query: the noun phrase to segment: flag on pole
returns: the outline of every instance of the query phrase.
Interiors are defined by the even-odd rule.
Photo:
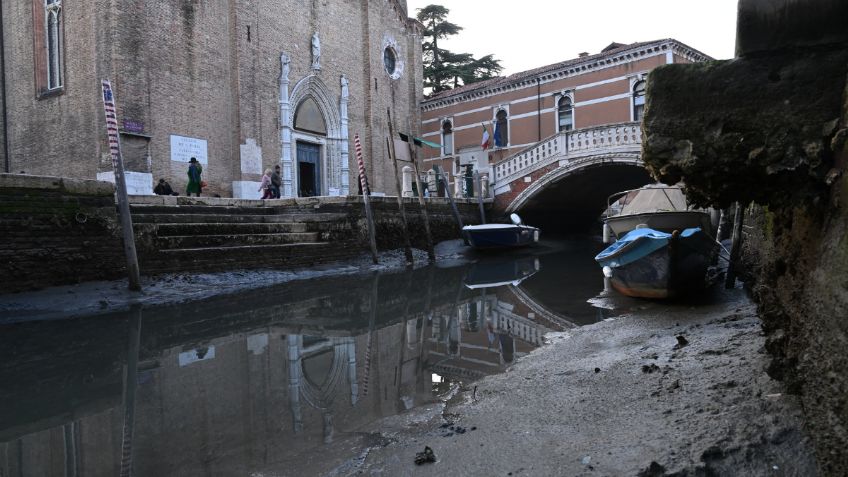
[[[490,146],[490,136],[488,131],[484,124],[480,123],[483,129],[483,133],[482,137],[481,146],[483,150],[487,150]]]
[[[370,190],[366,174],[364,163],[362,156],[362,148],[360,140],[358,133],[354,137],[354,142],[355,148],[358,164],[360,184],[363,195],[370,195]]]

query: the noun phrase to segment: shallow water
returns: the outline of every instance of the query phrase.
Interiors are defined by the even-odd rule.
[[[603,279],[592,257],[604,246],[589,239],[551,241],[521,254],[474,257],[475,263],[426,267],[412,271],[313,279],[177,305],[75,319],[0,326],[0,475],[119,475],[131,469],[135,475],[308,475],[331,472],[370,444],[375,437],[357,431],[375,420],[439,401],[456,384],[498,372],[542,344],[543,334],[604,320],[611,312],[587,303],[603,289]]]

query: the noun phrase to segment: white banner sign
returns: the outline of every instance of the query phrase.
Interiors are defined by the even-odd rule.
[[[177,162],[188,163],[191,157],[195,157],[197,161],[204,165],[208,164],[207,141],[202,139],[172,135],[170,136],[171,154],[171,160]]]

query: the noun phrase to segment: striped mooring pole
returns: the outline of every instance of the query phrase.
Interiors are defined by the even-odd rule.
[[[372,255],[373,263],[377,264],[378,260],[375,233],[375,229],[368,191],[368,184],[362,154],[362,149],[358,132],[354,137],[355,150],[357,158],[359,171],[359,178],[362,189],[369,235],[370,245]]]

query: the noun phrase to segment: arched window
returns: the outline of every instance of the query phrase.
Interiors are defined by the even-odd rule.
[[[641,121],[644,113],[645,99],[645,81],[640,81],[635,83],[633,87],[633,121]]]
[[[453,133],[452,122],[449,120],[445,120],[442,124],[442,155],[445,156],[451,155],[454,153],[453,140]]]
[[[494,140],[495,138],[495,147],[506,147],[508,144],[508,120],[507,113],[504,109],[500,109],[496,114],[495,123]]]
[[[294,118],[294,125],[295,129],[306,131],[322,135],[327,135],[327,127],[323,116],[316,102],[311,97],[307,97],[297,107]]]
[[[571,99],[567,96],[563,96],[559,101],[558,106],[558,132],[571,131],[574,127],[573,112],[573,107]]]
[[[62,4],[61,0],[45,0],[45,22],[47,65],[47,89],[51,90],[59,88],[63,85],[62,69],[63,65],[62,50]]]

